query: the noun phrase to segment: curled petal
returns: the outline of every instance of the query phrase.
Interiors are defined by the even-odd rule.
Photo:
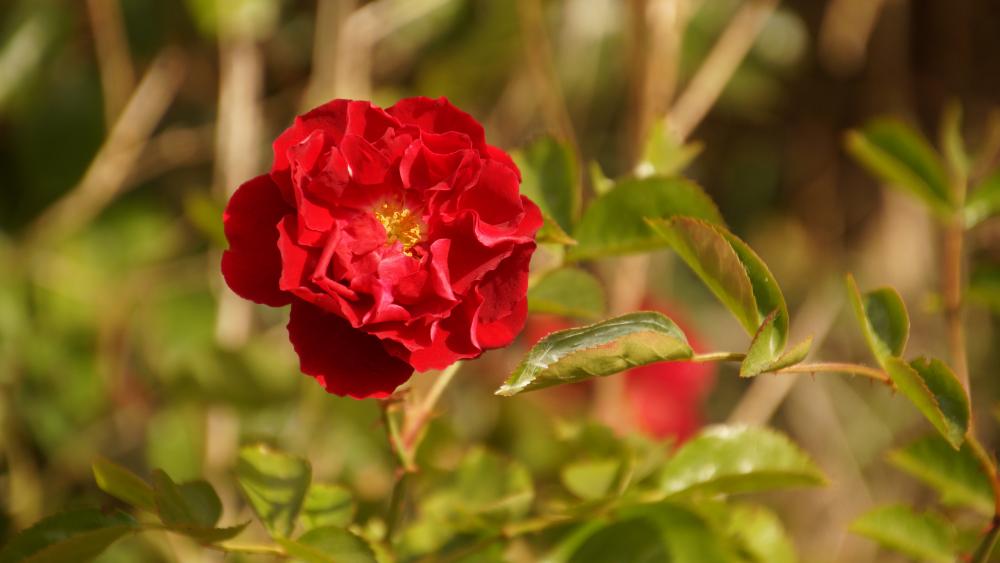
[[[379,339],[353,327],[345,320],[302,301],[295,300],[292,304],[290,319],[288,326],[289,337],[300,360],[300,368],[303,373],[315,377],[329,393],[357,398],[385,398],[412,375],[413,369],[409,364],[389,354]]]
[[[293,211],[284,202],[277,187],[266,174],[251,180],[240,186],[229,201],[223,216],[225,234],[230,246],[222,256],[222,272],[229,287],[240,296],[258,303],[278,307],[290,303],[290,295],[280,289],[279,284],[282,268],[282,260],[278,248],[278,224],[284,215]]]
[[[429,132],[439,134],[450,132],[462,133],[468,136],[473,146],[480,150],[486,150],[485,135],[482,126],[471,116],[455,107],[444,97],[434,99],[423,97],[416,97],[401,100],[386,111],[403,124],[415,126],[423,132]]]

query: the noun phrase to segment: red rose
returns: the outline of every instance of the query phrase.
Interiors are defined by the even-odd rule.
[[[409,98],[384,111],[365,101],[334,100],[301,116],[273,144],[275,158],[270,172],[240,186],[226,208],[224,220],[229,247],[222,257],[222,270],[229,287],[246,299],[275,307],[292,304],[288,332],[304,373],[316,377],[329,392],[361,398],[387,396],[416,370],[442,369],[460,359],[478,357],[484,350],[509,345],[525,322],[528,262],[535,248],[534,236],[542,221],[538,207],[519,193],[520,173],[508,155],[485,142],[483,127],[445,99]]]
[[[659,439],[671,437],[681,442],[692,436],[703,425],[703,403],[714,384],[715,367],[711,364],[686,361],[656,363],[633,368],[616,377],[624,377],[624,394],[628,412],[632,414],[637,425],[646,434]],[[524,339],[532,345],[550,332],[569,328],[574,325],[565,318],[546,315],[532,317],[525,331]],[[665,308],[647,300],[643,305],[644,309],[662,311],[673,319],[685,333],[692,348],[696,350],[701,349],[698,337],[679,320],[672,308]]]

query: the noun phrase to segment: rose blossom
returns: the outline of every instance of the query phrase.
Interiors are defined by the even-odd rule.
[[[241,185],[225,208],[224,223],[229,246],[222,259],[222,270],[229,288],[246,299],[276,307],[292,304],[288,330],[303,372],[316,378],[331,393],[356,397],[385,397],[417,371],[445,368],[457,360],[478,357],[484,350],[509,345],[525,322],[528,262],[535,248],[534,236],[542,221],[538,208],[519,192],[520,172],[506,153],[486,143],[482,126],[444,99],[409,98],[385,110],[364,101],[334,100],[301,116],[275,140],[272,170]]]

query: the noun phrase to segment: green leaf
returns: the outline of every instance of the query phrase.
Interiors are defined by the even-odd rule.
[[[919,514],[904,506],[893,505],[877,508],[863,515],[852,523],[851,530],[875,541],[883,546],[921,560],[945,563],[953,563],[956,559],[956,531],[943,517],[931,512]]]
[[[765,428],[721,426],[708,427],[681,447],[673,458],[668,461],[659,477],[659,490],[668,496],[698,492],[725,494],[824,484],[825,480],[820,471],[804,452],[783,435]]]
[[[595,459],[593,460],[582,460],[570,463],[563,468],[560,474],[563,485],[576,496],[585,500],[596,500],[607,496],[612,490],[618,479],[623,462],[619,459]]]
[[[195,524],[205,527],[214,527],[218,522],[222,513],[222,503],[212,485],[202,479],[183,483],[179,485],[179,491]]]
[[[162,470],[156,469],[153,473],[153,488],[157,510],[162,521],[170,530],[190,537],[203,544],[209,544],[230,539],[241,533],[249,522],[230,527],[220,528],[214,527],[221,515],[222,509],[221,501],[214,489],[207,481],[199,480],[188,482],[178,485]]]
[[[454,488],[450,491],[458,502],[458,510],[467,516],[501,522],[505,522],[524,516],[530,507],[535,494],[530,472],[518,462],[503,458],[483,448],[475,448],[466,455],[453,475]]]
[[[573,245],[577,244],[575,240],[561,228],[554,218],[542,211],[543,223],[536,236],[536,240],[540,243],[547,243],[565,245]]]
[[[617,373],[633,367],[659,361],[689,359],[693,354],[684,335],[674,322],[662,314],[654,312],[638,312],[617,317],[590,325],[551,333],[542,339],[532,348],[503,385],[496,391],[497,395],[507,396],[564,383],[570,383]]]
[[[652,126],[640,161],[637,167],[637,174],[643,177],[654,175],[665,176],[672,176],[679,173],[702,152],[704,145],[698,142],[683,144],[677,141],[675,137],[669,134],[663,120],[657,120]]]
[[[948,183],[947,173],[937,154],[922,135],[898,120],[883,118],[871,122],[862,129],[849,132],[847,136],[847,150],[866,168],[885,182],[905,190],[919,198],[945,218],[952,213],[954,206]]]
[[[1000,169],[996,169],[983,180],[968,194],[963,212],[966,228],[971,228],[1000,212]]]
[[[811,336],[789,349],[786,350],[775,362],[768,367],[768,371],[775,371],[798,364],[804,361],[810,351],[813,340]]]
[[[673,563],[727,563],[739,560],[730,541],[703,516],[689,507],[669,502],[634,506],[620,510],[615,520],[602,526],[600,522],[583,524],[581,528],[566,540],[547,561],[591,562],[602,561],[669,561]]]
[[[594,191],[597,195],[602,195],[614,188],[615,182],[606,175],[600,165],[597,161],[591,161],[589,165],[589,172],[591,181]]]
[[[668,220],[650,221],[650,225],[660,234],[712,292],[731,311],[750,336],[758,336],[761,326],[771,313],[775,313],[773,324],[759,340],[758,354],[775,358],[783,349],[787,340],[788,320],[787,306],[775,279],[761,259],[744,243],[722,227],[689,217],[678,217]]]
[[[968,429],[970,417],[970,409],[967,396],[961,384],[945,364],[936,359],[930,360],[919,358],[908,364],[899,358],[891,357],[886,360],[884,366],[889,376],[903,395],[907,397],[957,451],[963,442]]]
[[[122,536],[139,530],[139,525],[131,516],[117,511],[107,514],[95,509],[82,509],[49,516],[11,538],[0,551],[0,563],[75,563],[92,559],[96,557]]]
[[[581,200],[581,187],[576,159],[570,147],[550,137],[541,137],[521,150],[514,153],[513,157],[522,175],[521,192],[530,198],[565,231],[571,231],[579,215]]]
[[[273,537],[288,537],[293,531],[296,519],[303,504],[311,479],[311,467],[308,461],[296,456],[275,450],[263,444],[241,447],[236,472],[239,484],[254,511]]]
[[[566,317],[589,319],[601,318],[605,311],[605,294],[601,283],[592,275],[580,269],[567,267],[554,270],[545,274],[528,292],[528,309],[533,312],[554,314]]]
[[[334,526],[325,526],[312,529],[295,540],[279,537],[275,539],[294,560],[310,563],[376,563],[375,554],[371,547],[361,538],[350,532]]]
[[[909,333],[909,318],[904,304],[898,293],[892,288],[881,288],[862,295],[853,277],[848,275],[847,280],[850,296],[856,316],[871,350],[880,364],[884,367],[887,359],[893,356],[899,357],[903,354]]]
[[[157,510],[163,523],[168,526],[181,525],[194,525],[198,524],[196,517],[191,507],[189,507],[187,501],[180,488],[164,471],[157,469],[153,471],[153,482],[154,494]]]
[[[91,466],[98,487],[106,493],[130,505],[153,512],[157,511],[153,488],[141,478],[126,468],[103,457],[98,457]]]
[[[727,517],[724,531],[742,547],[742,551],[748,554],[752,563],[794,563],[798,561],[793,543],[787,534],[779,518],[771,511],[761,506],[739,504],[726,507]]]
[[[992,516],[994,509],[994,497],[989,478],[984,474],[978,461],[967,443],[957,451],[939,435],[930,435],[903,448],[892,451],[888,456],[891,463],[938,491],[944,504],[951,506],[964,506],[975,510],[985,516]]]
[[[664,248],[664,242],[643,219],[662,219],[680,215],[695,217],[714,224],[722,224],[723,220],[714,203],[698,185],[681,178],[650,177],[643,179],[629,179],[619,182],[615,188],[592,201],[572,234],[578,244],[567,250],[567,259],[573,261],[648,251]]]
[[[776,349],[778,339],[776,321],[779,317],[779,311],[775,310],[767,317],[754,337],[743,361],[740,367],[740,377],[752,377],[764,373],[773,372],[802,362],[808,354],[811,348],[812,338],[808,338],[791,349],[782,353],[781,349]]]
[[[757,254],[743,241],[722,227],[715,227],[726,239],[731,245],[745,268],[751,284],[758,311],[758,327],[770,315],[776,312],[775,318],[773,322],[774,329],[770,339],[771,350],[776,354],[781,352],[786,346],[789,321],[787,306],[782,292],[770,270]]]
[[[319,483],[314,483],[310,486],[305,498],[300,516],[302,522],[306,529],[318,528],[327,526],[346,527],[353,521],[356,506],[350,491],[338,485]]]

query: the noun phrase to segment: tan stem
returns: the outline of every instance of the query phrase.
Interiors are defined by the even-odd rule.
[[[778,4],[778,0],[749,0],[743,3],[695,74],[667,117],[667,126],[680,139],[686,139],[707,114],[752,46],[758,35]]]
[[[146,145],[152,133],[176,95],[184,74],[184,62],[176,51],[168,50],[160,54],[153,62],[136,89],[78,184],[43,212],[31,227],[28,237],[34,246],[57,240],[84,226],[118,195],[135,163]]]

